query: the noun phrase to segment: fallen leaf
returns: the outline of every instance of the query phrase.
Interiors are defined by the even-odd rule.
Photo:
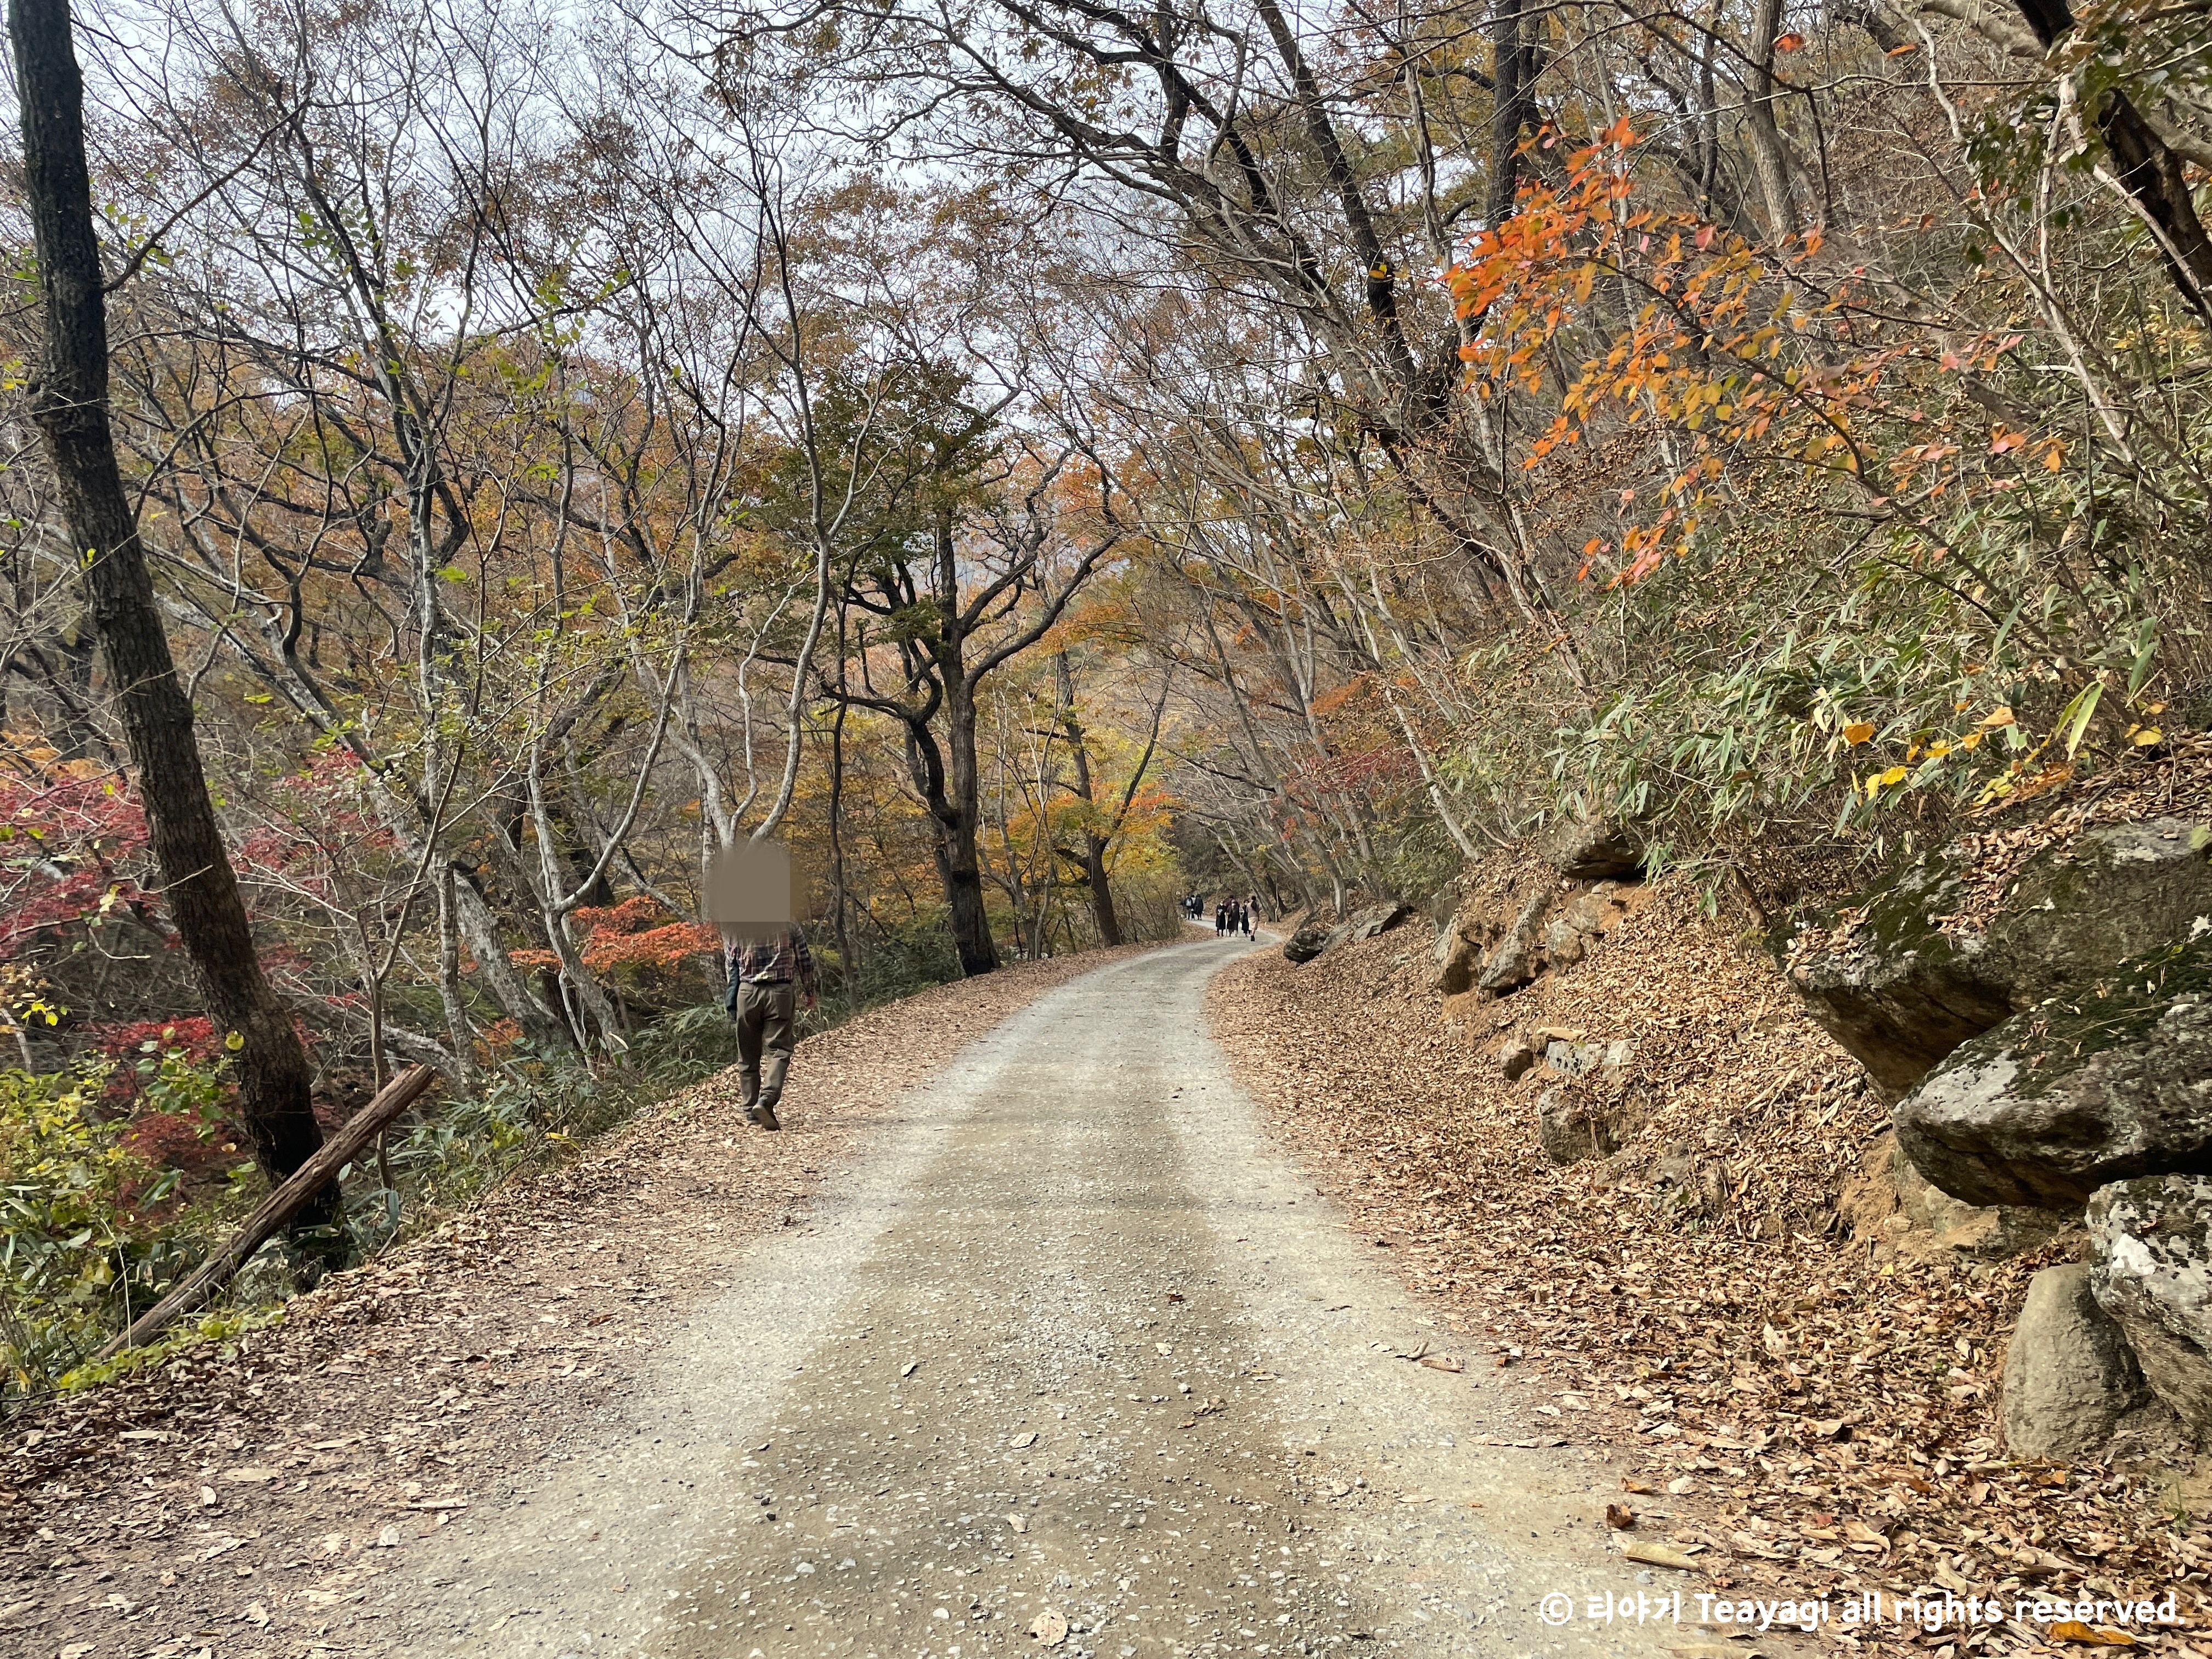
[[[58,1659],[79,1659],[93,1651],[95,1644],[89,1643],[77,1643],[63,1646],[58,1651]]]
[[[1625,1559],[1640,1563],[1685,1571],[1702,1571],[1700,1565],[1689,1556],[1661,1544],[1639,1540],[1629,1544],[1624,1552]]]
[[[1035,1431],[1025,1431],[1013,1437],[1009,1443],[1013,1449],[1026,1449],[1034,1444],[1038,1437]]]
[[[1048,1648],[1056,1646],[1065,1639],[1069,1631],[1068,1620],[1063,1615],[1052,1609],[1046,1609],[1038,1614],[1030,1627],[1030,1633],[1040,1644]]]
[[[901,1370],[900,1375],[902,1379],[911,1376],[918,1368],[919,1361],[907,1363]]]
[[[380,1529],[373,1547],[386,1548],[397,1547],[402,1541],[403,1534],[397,1525],[387,1524]]]
[[[1018,1534],[1025,1534],[1028,1529],[1028,1522],[1026,1517],[1018,1514],[1008,1514],[1006,1518],[1012,1530]]]
[[[1425,1367],[1455,1374],[1462,1372],[1463,1365],[1457,1358],[1446,1356],[1431,1355],[1423,1357],[1419,1363]]]
[[[1605,1511],[1606,1522],[1613,1528],[1624,1530],[1635,1527],[1638,1518],[1636,1512],[1626,1506],[1608,1504]]]
[[[249,1466],[222,1472],[221,1479],[226,1481],[241,1484],[253,1484],[264,1483],[278,1478],[279,1471],[266,1467]]]
[[[1622,1490],[1626,1493],[1643,1495],[1651,1495],[1656,1492],[1654,1488],[1631,1477],[1624,1477],[1621,1483]]]
[[[2055,1623],[2050,1626],[2049,1635],[2051,1639],[2100,1646],[2130,1646],[2137,1644],[2132,1636],[2121,1631],[2093,1626],[2079,1621],[2068,1620]]]

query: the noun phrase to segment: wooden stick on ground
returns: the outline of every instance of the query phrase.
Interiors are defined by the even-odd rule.
[[[398,1115],[424,1094],[438,1074],[430,1066],[418,1064],[404,1072],[325,1142],[307,1164],[276,1188],[230,1239],[167,1296],[99,1352],[93,1363],[106,1360],[125,1349],[148,1345],[173,1322],[198,1309],[237,1273],[255,1251],[298,1212]]]

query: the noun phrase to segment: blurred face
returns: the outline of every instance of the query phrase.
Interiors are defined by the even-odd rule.
[[[779,844],[743,844],[723,850],[710,864],[708,878],[708,917],[725,936],[741,939],[770,936],[788,927],[793,919],[791,862],[787,848]]]

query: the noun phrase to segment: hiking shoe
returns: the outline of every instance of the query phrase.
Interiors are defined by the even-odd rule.
[[[765,1130],[776,1131],[781,1129],[780,1121],[773,1108],[769,1106],[759,1106],[751,1109],[748,1115],[751,1121]]]

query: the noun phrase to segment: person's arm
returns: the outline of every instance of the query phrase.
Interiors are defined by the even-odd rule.
[[[816,965],[803,931],[794,926],[792,935],[797,979],[807,1006],[812,1007],[818,999],[818,983]]]

